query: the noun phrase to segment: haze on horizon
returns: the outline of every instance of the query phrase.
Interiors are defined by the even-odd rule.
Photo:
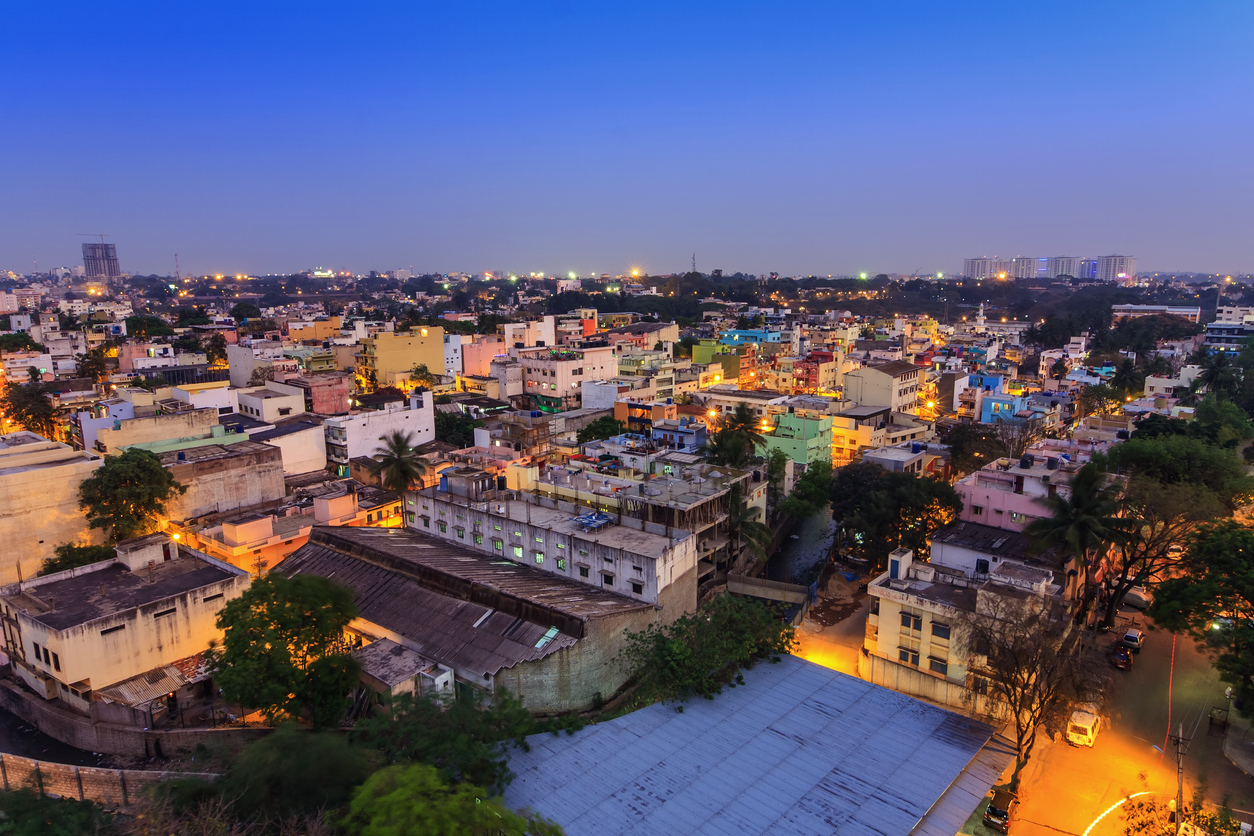
[[[969,255],[1135,255],[1144,270],[1254,271],[1253,68],[1248,59],[1254,5],[1244,2],[865,4],[842,3],[580,4],[559,1],[539,4],[244,4],[18,4],[7,10],[3,81],[0,85],[0,270],[81,264],[79,233],[108,232],[128,273],[173,273],[176,251],[183,272],[292,272],[320,265],[355,270],[621,272],[635,265],[653,273],[714,268],[760,273],[957,272]]]

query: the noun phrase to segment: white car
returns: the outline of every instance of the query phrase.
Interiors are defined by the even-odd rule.
[[[1124,604],[1140,609],[1145,609],[1152,605],[1154,599],[1152,594],[1142,586],[1134,586],[1127,591],[1123,599]]]
[[[1122,645],[1130,649],[1134,652],[1138,652],[1142,649],[1144,642],[1144,632],[1139,629],[1131,629],[1126,632],[1121,641]]]

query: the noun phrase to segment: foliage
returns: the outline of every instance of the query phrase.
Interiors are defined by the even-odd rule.
[[[369,467],[372,476],[379,477],[384,488],[399,493],[408,490],[413,483],[421,483],[428,470],[426,462],[413,448],[411,435],[397,429],[379,438],[382,444],[371,457],[375,463]]]
[[[650,624],[643,632],[625,632],[626,643],[618,661],[632,673],[638,682],[638,695],[642,700],[683,701],[694,695],[712,699],[728,683],[742,684],[741,669],[764,657],[775,662],[795,646],[794,628],[784,622],[767,606],[753,599],[721,595],[697,612],[685,614],[669,625]]]
[[[765,557],[767,550],[773,539],[773,533],[768,525],[759,520],[760,510],[757,506],[750,506],[744,500],[741,485],[737,482],[728,492],[728,512],[727,529],[731,540],[735,543],[749,547],[750,551],[760,558]],[[740,553],[737,548],[733,553]]]
[[[1206,489],[1182,484],[1165,484],[1138,476],[1131,479],[1123,503],[1123,512],[1128,522],[1113,554],[1112,563],[1113,584],[1107,603],[1105,622],[1107,627],[1113,626],[1118,609],[1124,597],[1132,587],[1158,582],[1176,562],[1171,547],[1182,544],[1199,523],[1227,516],[1229,512],[1214,493]]]
[[[730,429],[723,429],[708,434],[700,451],[709,462],[719,465],[737,468],[743,467],[751,461],[751,453],[750,442],[744,434]]]
[[[500,793],[512,779],[507,762],[507,745],[525,748],[527,735],[537,731],[535,721],[519,699],[506,689],[499,689],[489,698],[482,698],[472,691],[462,698],[444,700],[428,695],[401,694],[392,698],[388,710],[359,721],[351,736],[361,746],[380,751],[387,763],[417,762],[436,767],[447,781],[466,781]]]
[[[951,469],[957,474],[969,473],[979,469],[1005,454],[1001,443],[991,426],[985,424],[974,423],[955,425],[944,440],[951,448]]]
[[[50,439],[55,437],[57,426],[57,416],[56,411],[47,395],[48,388],[41,382],[33,381],[26,384],[8,384],[0,395],[0,408],[9,418],[30,431]]]
[[[115,558],[117,554],[115,548],[111,545],[90,545],[82,546],[70,543],[55,546],[55,557],[44,559],[40,573],[46,575]]]
[[[1242,375],[1242,369],[1234,360],[1230,353],[1224,352],[1213,352],[1208,355],[1203,363],[1197,379],[1212,393],[1223,394],[1228,394],[1237,388],[1241,381]]]
[[[437,769],[425,764],[390,766],[376,772],[354,792],[348,814],[340,823],[349,836],[444,836],[449,833],[470,836],[558,836],[563,832],[557,825],[533,815],[520,815],[505,805],[502,800],[471,784],[447,785]]]
[[[433,387],[436,383],[435,375],[431,373],[426,364],[417,364],[410,373],[410,381],[417,386],[423,387],[429,389]]]
[[[730,412],[724,412],[718,421],[721,425],[721,431],[735,433],[744,437],[749,444],[751,450],[765,446],[766,438],[762,433],[759,420],[748,405],[744,402],[738,402],[734,410]]]
[[[1016,460],[1023,456],[1028,447],[1043,436],[1043,428],[1041,420],[1037,417],[1000,416],[993,422],[991,431],[1006,456]]]
[[[80,484],[79,507],[85,511],[90,527],[108,531],[114,540],[123,540],[151,532],[166,513],[166,503],[187,491],[162,464],[158,455],[146,450],[131,447],[120,455],[107,457],[102,465]]]
[[[1124,825],[1123,836],[1176,836],[1177,830],[1169,804],[1151,794],[1126,802],[1120,813]],[[1202,788],[1198,786],[1192,801],[1184,804],[1183,821],[1195,826],[1191,833],[1212,836],[1239,836],[1241,832],[1241,823],[1233,817],[1232,811],[1226,804],[1218,808],[1208,808],[1202,796]]]
[[[294,814],[311,813],[325,807],[336,807],[348,801],[353,789],[368,777],[370,770],[367,754],[352,746],[344,736],[336,733],[305,731],[295,722],[284,722],[271,734],[248,746],[232,764],[221,784],[222,795],[231,800],[235,813],[247,817],[255,814],[287,816]]]
[[[1080,392],[1077,403],[1080,415],[1109,414],[1119,407],[1123,402],[1120,392],[1113,388],[1104,384],[1099,384],[1084,387]]]
[[[256,579],[243,595],[227,604],[217,617],[217,626],[225,631],[222,646],[213,648],[214,677],[227,701],[260,711],[272,722],[281,715],[299,716],[305,710],[318,727],[335,725],[347,713],[349,692],[358,668],[351,656],[339,652],[338,643],[346,627],[357,614],[351,591],[325,578],[303,574],[289,578],[271,573]]]
[[[624,422],[617,420],[611,416],[603,416],[591,422],[577,432],[577,443],[582,444],[595,440],[607,439],[620,434],[624,431]]]
[[[449,413],[437,411],[434,418],[435,437],[439,440],[453,445],[459,449],[474,446],[474,431],[476,424],[474,420],[462,413]]]
[[[1238,702],[1254,706],[1254,531],[1230,519],[1200,529],[1193,535],[1181,560],[1181,572],[1158,585],[1150,614],[1161,628],[1173,631],[1187,631],[1201,644],[1208,645],[1217,653],[1216,666],[1223,678],[1233,684]]]
[[[783,450],[776,448],[768,451],[766,466],[766,479],[768,487],[768,509],[775,510],[780,503],[782,482],[786,474],[788,456]]]
[[[254,303],[243,301],[236,304],[230,309],[229,314],[235,321],[239,321],[261,317],[262,312]]]
[[[275,372],[273,365],[257,366],[254,367],[247,385],[250,387],[264,387],[266,382],[274,380]]]
[[[138,315],[125,318],[126,334],[132,337],[143,339],[162,336],[173,336],[174,330],[160,317]]]
[[[77,357],[78,374],[82,377],[89,378],[96,383],[104,381],[108,373],[106,360],[103,349],[97,348]]]
[[[0,351],[6,352],[29,351],[35,351],[42,354],[47,351],[46,347],[34,341],[28,333],[20,332],[8,334],[0,334]]]
[[[212,365],[217,365],[219,366],[227,364],[226,349],[227,345],[225,337],[222,333],[216,332],[211,335],[203,343],[204,352],[208,361]]]
[[[213,322],[202,305],[193,308],[183,307],[178,308],[177,313],[176,325],[179,327],[190,327],[196,325],[209,325]]]
[[[953,521],[961,510],[961,500],[949,484],[930,478],[917,477],[911,474],[888,472],[876,464],[861,462],[838,469],[830,491],[833,517],[849,548],[863,555],[877,567],[886,566],[888,554],[898,547],[912,549],[919,560],[926,560],[930,553],[929,541],[935,531]]]
[[[1136,395],[1142,392],[1144,388],[1145,374],[1136,364],[1132,358],[1125,357],[1116,369],[1115,374],[1111,377],[1110,388],[1125,395]]]
[[[1064,686],[1075,681],[1082,667],[1070,631],[1070,622],[1065,613],[1036,598],[1020,599],[1007,596],[995,596],[984,602],[979,612],[968,614],[966,621],[969,645],[974,651],[976,674],[988,681],[989,695],[1007,706],[1016,744],[1016,764],[1009,786],[1017,787],[1021,771],[1030,759],[1038,728],[1056,703]]]
[[[68,799],[56,799],[42,796],[32,788],[0,792],[0,833],[4,836],[106,836],[117,832],[115,822],[101,807],[91,802]]]
[[[793,491],[780,506],[780,514],[794,519],[804,519],[824,509],[829,501],[833,471],[830,462],[821,461],[810,465],[796,482]]]
[[[129,385],[152,391],[170,386],[170,384],[164,377],[156,376],[143,375],[130,381]]]
[[[1211,445],[1200,439],[1181,435],[1164,435],[1150,438],[1136,437],[1111,447],[1103,457],[1095,457],[1095,462],[1112,470],[1139,475],[1167,484],[1183,484],[1206,488],[1231,509],[1247,503],[1249,495],[1254,492],[1254,479],[1246,475],[1245,468],[1235,450]]]

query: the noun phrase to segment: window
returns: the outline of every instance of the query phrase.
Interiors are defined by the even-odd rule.
[[[412,512],[407,512],[407,518],[409,523],[412,524],[416,521],[416,515]]]
[[[460,526],[456,528],[456,534],[458,538],[464,540],[465,534],[465,529]]]
[[[579,567],[579,573],[580,577],[585,578],[589,578],[589,567]]]
[[[503,528],[499,525],[494,525],[493,528],[496,531],[501,531],[502,529]]]
[[[988,681],[981,677],[973,677],[972,682],[972,691],[978,695],[986,695],[988,691]]]
[[[101,631],[100,635],[104,636],[113,633],[124,630],[126,625],[122,624]]]
[[[643,568],[639,566],[633,566],[633,571],[637,574],[642,574],[643,572]]]
[[[1017,524],[1021,524],[1025,523],[1027,519],[1027,515],[1019,512],[1012,511],[1010,517],[1012,522]]]
[[[54,652],[52,655],[52,663],[55,670],[59,672],[61,669],[61,667],[58,654]]]
[[[919,662],[919,656],[918,652],[907,648],[899,648],[899,660],[903,663],[917,667]]]
[[[543,537],[539,535],[538,534],[535,538],[536,542],[538,542],[542,543],[543,541]]]
[[[424,516],[423,521],[424,527],[429,528],[430,526],[430,518]]]
[[[643,584],[635,582],[631,584],[633,594],[637,594],[638,595],[643,594]]]
[[[921,630],[922,621],[921,616],[903,610],[900,614],[902,628],[916,631]]]
[[[929,657],[929,668],[931,672],[940,674],[941,675],[947,675],[947,661],[936,657]]]
[[[175,614],[177,610],[176,608],[170,608],[165,610],[157,612],[153,614],[153,619],[158,618],[170,615]]]
[[[473,541],[475,545],[482,545],[483,541],[483,535],[476,532],[473,536]]]
[[[580,550],[579,553],[582,556],[587,556],[588,552],[584,550]]]
[[[557,544],[557,548],[560,549],[564,550],[566,548],[565,544],[559,544],[561,543]]]
[[[202,599],[202,603],[206,603],[214,601],[220,599],[224,597],[224,593],[218,593],[213,595],[207,596]]]
[[[498,538],[493,538],[492,542],[495,551],[499,552],[503,552],[503,541]]]
[[[513,553],[516,558],[522,558],[524,550],[522,546],[517,546],[513,546]]]
[[[984,510],[983,506],[977,505],[972,505],[971,508],[973,514],[978,516],[983,514]]]
[[[565,558],[557,558],[556,563],[558,569],[563,571],[566,567],[566,562]]]
[[[374,521],[373,519],[373,515],[369,513],[368,512],[366,520],[368,523]]]
[[[51,664],[50,655],[49,649],[45,646],[43,649],[43,659],[46,664]]]
[[[604,573],[602,575],[603,585],[610,586],[614,585],[614,577],[612,574]]]
[[[514,531],[513,534],[517,537],[522,537],[523,535],[521,531]]]
[[[933,621],[931,625],[933,636],[942,639],[949,640],[951,636],[951,629],[949,625],[940,623]]]
[[[536,564],[543,564],[544,560],[544,553],[537,551],[533,553]]]
[[[443,521],[439,521],[438,524],[439,531],[442,533],[447,533],[447,524]]]
[[[42,659],[40,646],[36,643],[33,643],[34,655],[37,662]]]

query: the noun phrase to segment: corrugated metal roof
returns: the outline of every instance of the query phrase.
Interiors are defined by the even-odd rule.
[[[102,689],[96,690],[95,694],[107,701],[120,703],[130,706],[138,706],[167,695],[183,686],[187,681],[173,664],[131,678]]]
[[[795,657],[787,657],[778,665],[762,664],[745,673],[745,683],[710,701],[694,700],[680,713],[670,706],[657,704],[569,736],[538,735],[530,739],[531,751],[512,755],[510,767],[518,775],[504,796],[511,807],[528,807],[560,824],[570,836],[675,833],[727,836],[731,834],[930,834],[941,831],[926,828],[934,810],[943,812],[946,821],[973,810],[996,776],[988,764],[970,771],[962,792],[943,797],[994,734],[989,726]]]

